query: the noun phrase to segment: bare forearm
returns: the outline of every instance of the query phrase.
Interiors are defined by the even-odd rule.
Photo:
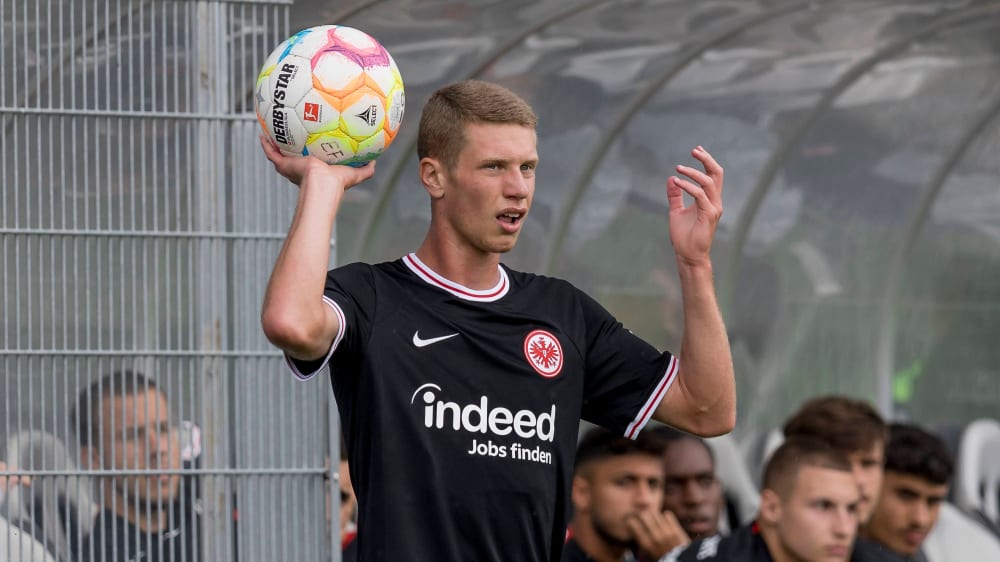
[[[335,186],[321,185],[305,180],[301,188],[298,204],[287,237],[278,257],[265,294],[262,317],[265,333],[271,341],[295,357],[310,359],[323,354],[328,343],[328,309],[321,304],[329,261],[330,243],[334,221],[343,191]]]
[[[681,347],[679,377],[675,383],[678,387],[672,393],[679,398],[663,405],[674,411],[658,413],[680,421],[681,428],[701,435],[715,435],[730,432],[735,424],[736,399],[733,363],[727,332],[718,306],[710,263],[691,265],[679,261],[678,266],[683,298],[684,330]]]

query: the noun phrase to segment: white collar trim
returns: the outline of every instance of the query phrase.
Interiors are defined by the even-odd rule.
[[[405,265],[416,275],[429,284],[442,289],[463,300],[479,302],[492,302],[498,300],[507,294],[510,286],[508,276],[504,268],[498,265],[499,279],[494,287],[484,290],[475,290],[449,280],[435,272],[420,260],[415,253],[411,253],[401,258]]]

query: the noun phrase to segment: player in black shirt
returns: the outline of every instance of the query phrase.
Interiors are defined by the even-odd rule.
[[[701,146],[692,152],[706,171],[680,165],[677,171],[691,179],[669,178],[670,234],[675,250],[683,295],[685,326],[680,357],[661,352],[626,330],[598,303],[565,281],[511,270],[499,262],[501,254],[513,248],[532,203],[537,155],[534,111],[505,87],[472,80],[443,87],[426,103],[418,133],[419,174],[431,201],[431,225],[417,251],[391,263],[347,265],[327,272],[331,231],[344,190],[373,176],[374,164],[359,168],[329,166],[314,158],[284,156],[262,137],[263,150],[279,172],[300,187],[299,204],[268,286],[261,318],[266,336],[284,350],[295,373],[305,379],[329,364],[359,503],[358,550],[363,561],[394,559],[402,553],[412,560],[558,560],[565,533],[574,450],[581,417],[633,438],[651,417],[698,434],[724,434],[735,424],[735,395],[731,355],[713,287],[710,247],[721,212],[722,169]],[[695,205],[684,206],[684,192],[694,197]]]
[[[857,510],[860,500],[860,493],[851,469],[850,461],[842,452],[819,440],[806,438],[790,438],[775,450],[764,471],[760,511],[757,519],[752,524],[739,528],[726,537],[715,536],[700,540],[666,557],[664,562],[684,562],[705,561],[728,562],[845,562],[850,559],[852,543],[857,532]]]

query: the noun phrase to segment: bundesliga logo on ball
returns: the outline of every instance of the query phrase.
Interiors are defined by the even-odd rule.
[[[386,49],[372,37],[357,29],[335,25],[323,25],[300,31],[281,43],[267,58],[256,81],[255,92],[256,115],[264,131],[286,155],[313,155],[330,164],[361,165],[379,156],[395,138],[402,120],[405,102],[403,83],[396,64]]]

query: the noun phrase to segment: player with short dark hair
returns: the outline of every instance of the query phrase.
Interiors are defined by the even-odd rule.
[[[592,428],[581,440],[578,448],[572,488],[573,512],[567,543],[562,555],[562,562],[621,562],[638,553],[651,560],[658,559],[672,549],[689,541],[673,514],[661,510],[663,486],[662,460],[663,442],[643,430],[634,440],[602,428]]]
[[[895,423],[890,425],[890,434],[886,452],[885,474],[882,489],[871,518],[862,528],[862,534],[870,540],[891,550],[905,561],[927,561],[920,548],[937,521],[941,506],[946,499],[954,468],[953,460],[946,446],[940,439],[917,426],[911,424]]]
[[[669,227],[683,292],[685,327],[680,356],[662,352],[635,336],[593,299],[566,281],[517,271],[500,264],[500,255],[513,249],[531,207],[538,156],[534,113],[519,96],[500,86],[472,79],[440,88],[426,104],[418,133],[419,177],[431,201],[431,221],[425,239],[413,254],[381,264],[354,263],[327,272],[333,224],[345,190],[373,176],[374,163],[360,168],[327,165],[312,157],[284,156],[262,136],[262,147],[278,172],[300,187],[298,206],[265,294],[261,323],[269,340],[285,351],[294,373],[305,379],[329,363],[359,504],[358,549],[363,561],[395,559],[402,553],[413,560],[559,560],[564,537],[580,417],[634,438],[651,417],[702,435],[730,432],[735,422],[735,389],[730,348],[713,287],[710,249],[721,212],[723,170],[701,146],[691,153],[705,171],[682,165],[668,181]],[[685,205],[685,192],[695,200]]]
[[[715,536],[696,541],[686,548],[667,557],[668,562],[845,562],[850,558],[852,544],[857,531],[857,508],[860,496],[849,459],[842,452],[817,439],[794,437],[787,440],[773,453],[764,470],[760,509],[757,519],[751,524],[737,529],[727,537]]]

